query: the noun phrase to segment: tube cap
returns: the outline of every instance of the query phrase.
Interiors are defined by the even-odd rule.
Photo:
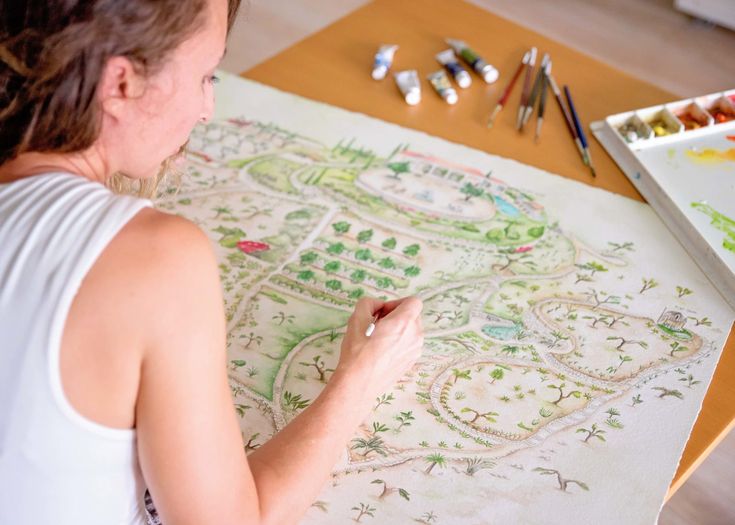
[[[470,75],[466,71],[462,71],[457,74],[455,79],[460,88],[466,89],[471,85],[472,81]]]
[[[494,67],[488,64],[483,68],[482,73],[482,77],[486,83],[490,84],[495,82],[499,78],[499,74],[498,70]]]
[[[448,104],[453,105],[458,101],[458,95],[456,91],[452,89],[453,90],[448,90],[445,92],[444,99]]]
[[[411,89],[404,96],[406,103],[412,106],[418,104],[421,99],[421,95],[420,90],[416,89]]]
[[[381,64],[374,67],[372,71],[372,78],[376,80],[380,80],[384,79],[388,70],[386,66]]]

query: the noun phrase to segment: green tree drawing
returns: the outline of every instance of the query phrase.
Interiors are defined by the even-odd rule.
[[[231,360],[230,363],[230,367],[229,365],[230,370],[235,371],[239,368],[240,368],[246,365],[248,363],[244,360],[241,360],[237,359],[235,360]]]
[[[350,280],[354,283],[359,283],[363,282],[366,278],[368,273],[364,270],[360,269],[355,269],[350,275]]]
[[[329,245],[326,250],[328,254],[329,253],[333,255],[338,255],[342,254],[345,250],[346,249],[345,245],[341,242],[337,242]]]
[[[313,252],[308,252],[306,253],[301,255],[300,257],[300,261],[301,265],[306,265],[314,263],[318,258],[318,257],[317,253]]]
[[[679,342],[675,341],[670,344],[671,352],[670,350],[669,354],[671,357],[675,357],[675,353],[681,352],[685,352],[689,350],[686,346],[681,345]]]
[[[361,438],[353,438],[352,443],[351,450],[363,450],[360,454],[361,456],[366,457],[371,453],[375,453],[383,456],[387,456],[387,453],[385,449],[385,445],[381,437],[377,436],[372,436],[367,439]]]
[[[406,162],[396,162],[387,164],[387,167],[392,171],[392,175],[389,175],[389,177],[400,181],[400,174],[406,173],[410,171],[410,166],[409,162],[405,161]]]
[[[285,322],[289,324],[293,324],[295,317],[294,315],[286,315],[283,311],[279,311],[276,315],[272,316],[271,320],[275,320],[280,327]]]
[[[232,215],[232,210],[228,207],[223,206],[219,206],[213,209],[216,213],[214,219],[218,219],[222,214]]]
[[[469,201],[473,197],[479,197],[484,194],[484,190],[478,186],[476,186],[471,183],[467,182],[461,187],[460,192],[466,196],[464,201]]]
[[[694,385],[699,384],[702,382],[700,381],[695,379],[692,374],[689,374],[685,377],[683,377],[679,378],[679,381],[687,383],[686,387],[691,389]]]
[[[291,411],[303,410],[305,408],[312,402],[308,399],[303,399],[301,394],[294,394],[288,391],[284,391],[283,398],[284,405],[284,409]]]
[[[299,272],[297,275],[297,279],[307,282],[313,280],[315,276],[314,272],[310,270],[306,270]]]
[[[593,423],[590,429],[583,428],[579,428],[575,431],[578,433],[586,433],[587,435],[582,442],[587,443],[590,438],[594,437],[599,440],[604,442],[606,440],[603,435],[606,431],[598,428],[596,424]]]
[[[348,232],[351,226],[351,224],[345,221],[341,221],[336,223],[332,224],[332,226],[336,234],[336,235],[340,235],[344,234]]]
[[[403,254],[407,256],[414,257],[418,254],[420,250],[420,246],[417,244],[411,244],[403,249]]]
[[[387,249],[392,250],[396,247],[397,243],[396,239],[394,237],[390,237],[382,242],[381,245],[382,247]]]
[[[479,418],[483,418],[490,423],[494,423],[498,421],[494,418],[500,415],[496,412],[490,411],[482,413],[474,409],[467,407],[463,407],[460,412],[463,413],[471,413],[475,416],[468,422],[472,424],[476,422]]]
[[[221,246],[227,248],[235,248],[237,244],[242,238],[246,236],[245,232],[239,228],[228,228],[221,226],[218,227],[213,230],[223,236],[217,241]]]
[[[566,383],[560,383],[559,385],[551,384],[546,387],[550,389],[554,389],[559,391],[559,397],[551,403],[558,406],[561,401],[570,397],[573,397],[578,399],[582,397],[582,392],[578,390],[572,390],[564,394],[564,390],[566,387]]]
[[[584,490],[589,492],[589,488],[586,483],[576,480],[563,478],[559,471],[554,469],[550,469],[542,467],[537,467],[533,469],[534,472],[538,472],[542,475],[555,475],[557,479],[559,486],[559,490],[566,492],[570,484],[575,484]]]
[[[409,266],[404,269],[404,275],[407,277],[415,277],[419,275],[421,270],[418,266]]]
[[[411,411],[406,411],[404,412],[400,412],[399,415],[395,416],[395,419],[399,422],[399,426],[394,430],[399,431],[405,426],[410,426],[412,421],[416,420]]]
[[[642,278],[642,286],[638,293],[641,294],[659,285],[659,283],[653,278]]]
[[[492,378],[491,384],[493,384],[498,380],[502,380],[504,377],[504,370],[501,368],[496,368],[490,373],[490,377]]]
[[[670,389],[663,387],[655,387],[652,389],[662,392],[656,397],[660,398],[669,397],[667,396],[675,397],[679,399],[684,399],[683,394],[678,390],[674,389]]]
[[[334,369],[326,368],[325,363],[319,354],[312,359],[312,362],[300,362],[299,364],[306,367],[313,367],[318,375],[318,380],[321,382],[326,383],[326,373],[329,372],[334,371]]]
[[[361,288],[354,288],[347,296],[351,299],[360,299],[365,294],[365,290]]]
[[[352,510],[358,512],[357,516],[352,519],[356,522],[360,523],[363,516],[373,517],[376,510],[376,508],[364,503],[359,503],[359,508],[358,506],[352,507],[351,511]]]
[[[378,495],[378,499],[382,500],[386,497],[394,493],[398,493],[400,497],[408,501],[410,500],[410,495],[405,489],[397,487],[390,487],[387,482],[381,479],[376,479],[371,482],[371,484],[379,484],[383,485],[382,492]]]
[[[324,267],[325,272],[330,273],[334,273],[338,272],[341,268],[341,263],[338,261],[331,261],[327,263],[326,263]]]
[[[458,368],[452,368],[452,385],[456,384],[459,379],[471,380],[471,370],[462,370]]]
[[[342,288],[342,282],[336,279],[332,279],[325,282],[325,286],[329,289],[333,291],[340,291]]]
[[[357,241],[362,244],[363,243],[369,242],[372,238],[374,233],[372,229],[366,229],[368,230],[363,230],[357,233]]]
[[[611,341],[616,341],[616,340],[620,341],[618,345],[614,348],[619,351],[623,351],[623,347],[626,345],[637,345],[642,348],[647,349],[648,345],[645,341],[635,340],[630,340],[620,336],[610,336],[605,339]]]
[[[615,366],[611,366],[607,368],[607,372],[613,375],[618,371],[623,364],[627,362],[631,362],[633,360],[630,356],[624,355],[618,355],[619,363]]]
[[[395,400],[395,396],[391,393],[387,393],[389,394],[382,394],[380,397],[376,398],[377,404],[375,405],[373,410],[377,410],[382,404],[390,405],[393,400]]]
[[[439,453],[435,453],[426,457],[425,460],[427,462],[428,466],[425,471],[426,474],[430,474],[434,467],[438,466],[443,469],[446,465],[446,457]]]
[[[251,331],[248,334],[239,336],[247,340],[245,344],[245,349],[249,348],[252,343],[255,342],[257,346],[260,346],[263,340],[263,337],[258,335]]]
[[[368,249],[359,249],[354,254],[356,259],[360,261],[365,261],[372,260],[372,255],[370,250]]]

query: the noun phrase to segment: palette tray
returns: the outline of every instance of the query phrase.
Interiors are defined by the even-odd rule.
[[[728,302],[735,308],[735,89],[613,115],[591,124],[593,134],[698,264]]]

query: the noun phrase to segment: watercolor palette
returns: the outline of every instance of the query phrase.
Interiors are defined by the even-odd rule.
[[[594,135],[716,286],[725,299],[735,308],[735,90],[727,91],[609,116],[603,121],[593,122],[590,127]]]

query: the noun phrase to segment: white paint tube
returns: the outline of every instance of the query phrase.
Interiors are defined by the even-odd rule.
[[[399,46],[397,45],[382,45],[378,50],[375,56],[372,74],[372,78],[376,80],[380,80],[384,79],[393,62],[394,56]]]
[[[444,101],[451,105],[455,104],[458,100],[457,91],[453,88],[445,71],[443,69],[430,74],[427,78],[431,84]]]
[[[404,97],[406,103],[413,106],[419,103],[421,99],[421,90],[419,78],[416,70],[405,70],[394,73],[394,78],[397,85]]]
[[[470,74],[462,67],[452,49],[448,49],[437,54],[436,57],[437,61],[450,73],[460,88],[466,89],[471,85],[472,81]]]

